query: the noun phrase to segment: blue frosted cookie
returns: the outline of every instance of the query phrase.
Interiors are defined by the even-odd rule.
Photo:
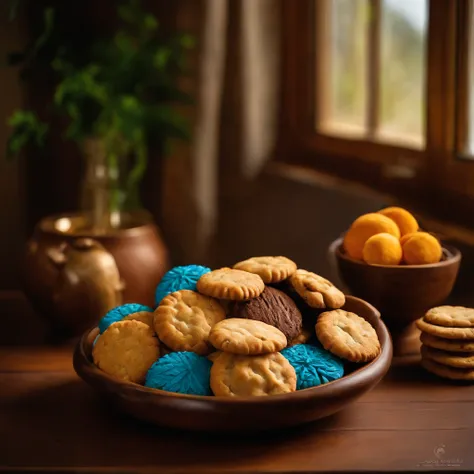
[[[149,387],[177,393],[200,395],[212,395],[210,384],[210,371],[213,363],[205,357],[199,355],[192,352],[172,352],[160,358],[152,365],[147,374],[145,382],[145,386]]]
[[[297,377],[297,390],[313,387],[341,378],[344,373],[343,361],[319,345],[298,344],[284,349],[280,352],[290,363],[294,367]]]
[[[99,329],[101,334],[113,323],[121,320],[125,317],[131,314],[143,311],[149,312],[153,312],[153,309],[147,306],[141,304],[133,303],[129,303],[116,307],[111,310],[104,316],[100,320],[98,324]]]
[[[178,266],[173,268],[166,273],[158,285],[155,292],[155,302],[157,306],[165,296],[176,291],[183,290],[189,290],[196,291],[196,283],[202,275],[211,271],[211,269],[200,265],[189,265],[185,266]]]

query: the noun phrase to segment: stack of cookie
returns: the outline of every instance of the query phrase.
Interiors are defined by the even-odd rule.
[[[368,322],[354,314],[341,309],[345,302],[345,295],[330,282],[317,274],[299,268],[287,257],[255,257],[238,263],[232,268],[211,269],[196,265],[176,267],[166,274],[157,287],[155,297],[157,306],[154,310],[140,305],[124,305],[109,312],[99,323],[100,334],[93,347],[93,358],[96,365],[111,376],[157,389],[188,394],[226,396],[259,396],[286,393],[330,382],[343,376],[347,362],[362,363],[370,361],[380,353],[380,346],[376,332]]]
[[[258,396],[287,393],[295,391],[297,383],[295,370],[284,356],[278,352],[287,346],[287,340],[285,336],[279,329],[257,320],[233,318],[222,321],[215,325],[210,332],[209,340],[219,352],[213,357],[213,364],[210,374],[210,386],[215,396]]]
[[[441,377],[456,380],[474,380],[474,309],[462,307],[440,306],[429,310],[421,320],[417,321],[417,325],[422,332],[421,337],[422,346],[421,350],[422,358],[422,365],[429,371]]]

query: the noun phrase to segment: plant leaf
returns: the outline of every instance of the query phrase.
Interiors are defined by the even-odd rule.
[[[189,34],[183,34],[179,36],[179,43],[182,47],[186,49],[190,49],[194,48],[196,43],[195,38],[195,37]]]
[[[54,27],[55,11],[53,7],[47,7],[44,11],[44,29],[41,35],[37,39],[33,47],[33,54],[37,53],[45,44],[49,39]]]
[[[34,112],[26,110],[16,110],[10,117],[7,122],[13,129],[7,141],[6,154],[10,159],[19,154],[27,145],[32,144],[39,146],[43,145],[45,136],[48,129],[48,125],[39,120],[39,119]]]

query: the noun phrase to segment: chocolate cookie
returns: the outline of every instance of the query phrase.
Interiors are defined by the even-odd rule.
[[[313,334],[315,324],[320,314],[326,311],[326,309],[319,309],[310,307],[301,296],[300,296],[289,282],[290,281],[286,280],[285,281],[270,285],[270,287],[279,290],[285,294],[293,301],[300,312],[302,316],[303,320],[303,328]],[[229,311],[226,313],[229,314]]]
[[[302,317],[301,313],[293,300],[283,292],[274,288],[266,286],[264,290],[260,296],[245,302],[236,302],[231,305],[228,317],[257,320],[266,323],[275,327],[285,334],[288,341],[292,340],[301,333],[302,325]]]

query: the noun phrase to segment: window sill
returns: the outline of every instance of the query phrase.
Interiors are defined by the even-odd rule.
[[[410,209],[417,217],[423,228],[438,235],[443,239],[457,242],[474,247],[474,229],[441,217],[430,211],[416,200],[416,195],[402,200],[394,193],[384,193],[358,181],[345,178],[329,172],[316,170],[305,166],[294,165],[272,160],[266,167],[264,172],[268,174],[281,177],[307,185],[312,185],[321,187],[342,189],[346,192],[355,194],[369,198],[373,197],[375,201],[383,201],[391,205],[398,205]]]

